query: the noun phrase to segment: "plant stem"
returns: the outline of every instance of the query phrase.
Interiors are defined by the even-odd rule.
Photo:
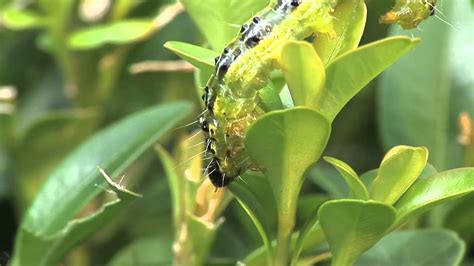
[[[305,258],[300,261],[298,265],[300,266],[309,265],[316,265],[316,264],[329,259],[332,257],[332,253],[329,251],[327,252],[325,252],[312,257]]]
[[[69,22],[74,5],[74,1],[61,2],[57,8],[51,8],[51,6],[46,7],[52,19],[48,29],[51,37],[54,48],[53,49],[56,60],[60,68],[64,72],[65,94],[74,100],[78,95],[79,91],[79,79],[77,73],[77,64],[72,54],[68,49],[67,40],[67,33],[69,26]]]
[[[290,256],[291,244],[291,238],[295,224],[296,206],[291,199],[288,199],[288,204],[282,209],[278,215],[278,222],[277,243],[274,262],[275,262],[275,265],[288,265],[289,260]]]

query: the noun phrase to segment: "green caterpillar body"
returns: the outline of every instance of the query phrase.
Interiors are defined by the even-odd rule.
[[[279,54],[284,44],[289,40],[302,40],[315,33],[333,33],[332,20],[334,1],[320,0],[278,0],[260,12],[249,22],[243,25],[239,34],[224,50],[222,54],[216,58],[216,68],[204,91],[203,99],[206,109],[203,115],[200,119],[201,127],[206,137],[206,150],[213,155],[208,167],[208,175],[212,183],[217,187],[222,187],[227,185],[248,168],[256,169],[259,167],[252,164],[245,152],[243,141],[246,129],[264,112],[259,107],[258,91],[268,83],[270,72],[279,67]]]
[[[435,14],[436,0],[397,0],[395,5],[392,10],[388,12],[378,20],[382,23],[388,23],[386,24],[396,23],[400,25],[403,29],[409,29],[416,28],[422,21]]]

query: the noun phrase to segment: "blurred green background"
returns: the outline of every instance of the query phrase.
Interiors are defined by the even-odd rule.
[[[22,215],[33,199],[43,181],[65,156],[79,144],[99,130],[129,114],[153,105],[185,99],[195,103],[195,111],[188,123],[200,112],[200,97],[197,92],[192,69],[162,46],[168,40],[180,41],[206,46],[205,40],[189,16],[183,10],[163,9],[175,1],[153,0],[37,0],[0,0],[0,265],[11,257],[15,233]],[[422,44],[371,84],[345,107],[334,123],[330,143],[325,153],[347,162],[361,173],[377,167],[383,155],[390,147],[400,144],[429,147],[430,161],[438,170],[474,165],[474,145],[472,120],[474,113],[474,14],[469,0],[439,1],[437,16],[422,24],[419,29],[407,31],[378,24],[378,17],[390,8],[392,1],[367,0],[368,16],[366,29],[361,44],[398,34],[422,37]],[[173,241],[170,197],[164,172],[155,154],[148,152],[129,168],[126,176],[133,176],[133,188],[146,196],[134,203],[127,213],[97,234],[68,257],[69,261],[99,264],[111,261],[131,249],[140,249],[142,255],[160,250],[167,254],[172,252],[158,247],[168,246]],[[251,223],[234,201],[225,212],[226,222],[219,232],[212,254],[217,257],[241,257],[262,244]],[[418,222],[427,227],[446,227],[457,231],[468,245],[470,258],[474,258],[474,197],[470,196],[433,210]],[[318,163],[310,173],[304,192],[328,192],[333,196],[342,195],[346,189],[341,177],[328,164]],[[164,145],[171,150],[179,140],[174,133],[165,136]],[[151,241],[145,237],[160,235],[160,241]],[[163,15],[170,20],[162,25],[156,22],[165,21]],[[180,135],[191,129],[179,129]]]

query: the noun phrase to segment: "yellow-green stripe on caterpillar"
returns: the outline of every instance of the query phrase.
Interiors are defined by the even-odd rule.
[[[388,24],[395,23],[399,24],[403,29],[409,29],[416,28],[422,21],[435,14],[436,0],[396,0],[396,3],[392,10],[386,13],[384,16],[380,17],[379,22]]]
[[[209,80],[202,96],[206,109],[199,121],[206,138],[206,151],[212,154],[212,158],[207,167],[208,175],[212,183],[217,187],[226,186],[247,169],[259,169],[248,159],[243,142],[246,130],[263,112],[259,105],[258,91],[268,83],[270,72],[279,67],[278,59],[281,49],[288,40],[302,40],[316,33],[333,34],[332,13],[336,0],[279,0],[273,2],[241,27],[240,32],[215,61],[215,71]]]

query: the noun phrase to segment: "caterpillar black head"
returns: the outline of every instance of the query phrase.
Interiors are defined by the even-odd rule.
[[[217,158],[213,158],[209,165],[208,170],[209,173],[208,176],[212,184],[217,188],[224,187],[230,184],[235,178],[222,172],[219,165],[218,160]]]

